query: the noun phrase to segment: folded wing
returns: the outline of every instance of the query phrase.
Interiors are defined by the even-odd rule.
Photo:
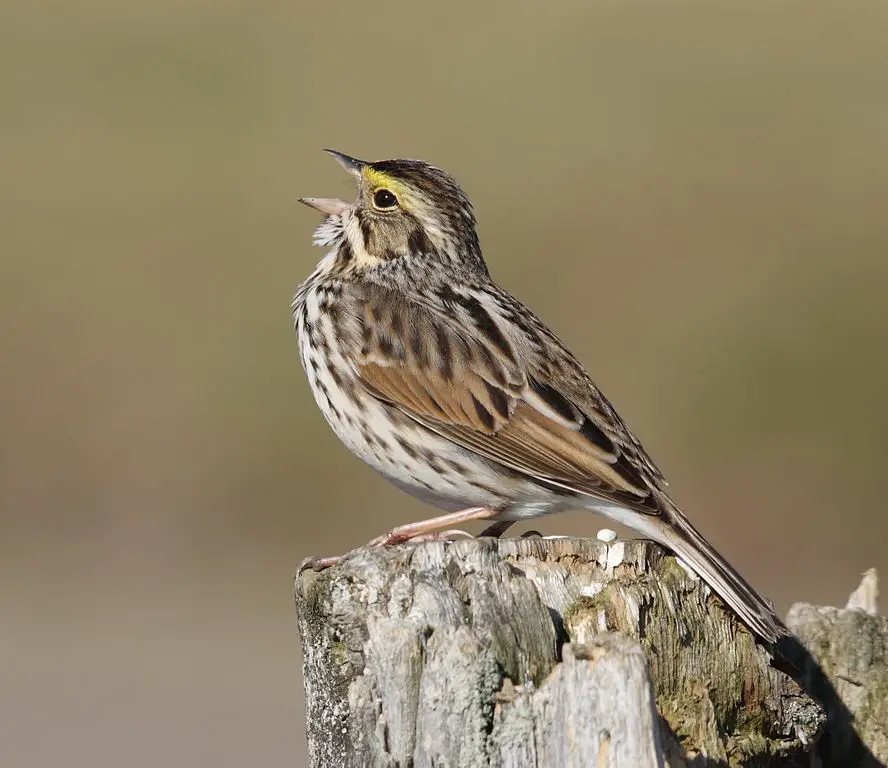
[[[488,460],[497,462],[546,486],[614,501],[647,514],[660,514],[659,494],[651,492],[656,480],[614,436],[625,428],[608,417],[609,408],[595,408],[595,392],[577,395],[555,380],[550,380],[510,343],[509,328],[489,315],[477,334],[467,334],[464,324],[407,302],[369,302],[365,306],[361,349],[351,362],[358,378],[372,395],[438,434]],[[631,446],[637,442],[627,434]]]

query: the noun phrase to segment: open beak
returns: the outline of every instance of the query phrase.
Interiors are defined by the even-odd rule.
[[[368,164],[367,162],[351,157],[337,151],[329,149],[323,150],[331,155],[339,164],[353,175],[359,178],[363,170]]]
[[[353,205],[338,199],[305,197],[299,198],[300,202],[326,215],[341,215],[352,209]],[[331,155],[340,165],[356,177],[360,179],[363,170],[367,163],[334,150],[327,149],[323,150]]]
[[[307,197],[303,198],[298,198],[300,202],[326,215],[342,215],[352,208],[352,205],[341,200],[328,198],[316,198]]]

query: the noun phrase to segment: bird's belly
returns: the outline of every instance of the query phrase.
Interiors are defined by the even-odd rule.
[[[309,377],[317,404],[334,432],[350,451],[401,489],[431,505],[450,511],[476,506],[484,506],[520,514],[519,509],[540,509],[530,516],[540,515],[553,501],[550,494],[543,489],[510,473],[505,474],[493,465],[423,427],[359,389],[357,384],[340,386],[318,372],[325,383],[320,386]]]
[[[313,344],[307,334],[299,333],[302,360],[315,400],[334,432],[349,450],[401,489],[434,506],[450,511],[481,505],[502,511],[503,519],[518,519],[546,513],[564,505],[550,492],[515,473],[504,470],[418,424],[402,413],[374,398],[354,377],[353,371],[334,343],[321,349]]]
[[[336,396],[330,392],[333,409],[321,407],[327,420],[339,438],[353,453],[399,488],[431,505],[450,511],[476,506],[499,508],[507,506],[516,489],[490,466],[449,441],[436,435],[367,395],[361,398],[360,416],[352,415],[350,420],[336,403]]]

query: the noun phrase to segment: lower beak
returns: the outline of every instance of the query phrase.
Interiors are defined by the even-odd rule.
[[[318,211],[327,215],[342,215],[351,209],[352,205],[339,199],[315,198],[305,197],[307,198],[298,198],[300,202]]]

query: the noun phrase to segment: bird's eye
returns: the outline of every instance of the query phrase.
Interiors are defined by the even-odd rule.
[[[389,209],[395,207],[398,203],[397,197],[392,192],[387,189],[378,189],[374,194],[374,206],[380,209]]]

